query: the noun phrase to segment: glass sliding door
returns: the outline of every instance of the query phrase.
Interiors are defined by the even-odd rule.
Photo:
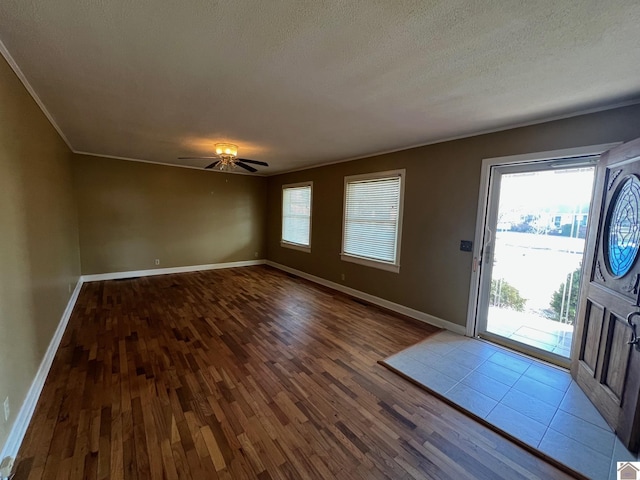
[[[492,167],[490,174],[490,190],[487,209],[481,267],[477,322],[477,335],[560,364],[567,365],[571,350],[578,299],[581,269],[593,184],[594,168],[588,161],[571,159],[539,162],[533,164],[503,165]]]

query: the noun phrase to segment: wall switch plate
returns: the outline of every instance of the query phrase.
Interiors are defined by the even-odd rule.
[[[461,240],[460,245],[460,251],[468,252],[472,252],[473,248],[473,242],[471,241],[465,240]]]

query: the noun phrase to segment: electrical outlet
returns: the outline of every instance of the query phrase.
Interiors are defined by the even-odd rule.
[[[255,258],[258,258],[259,254],[259,252],[255,252],[254,254]]]
[[[71,293],[72,289],[72,285],[70,282],[68,285],[68,293]]]
[[[9,397],[6,397],[4,401],[4,416],[5,422],[7,422],[9,418],[10,414],[10,408]]]
[[[156,267],[158,265],[160,265],[160,259],[155,259],[155,263]]]
[[[345,281],[345,275],[343,272],[341,275],[341,280],[344,281]]]

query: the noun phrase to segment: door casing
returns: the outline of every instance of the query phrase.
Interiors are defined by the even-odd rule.
[[[550,160],[558,160],[595,155],[599,155],[608,150],[621,144],[622,142],[611,143],[518,155],[489,158],[483,160],[481,173],[473,253],[473,258],[466,327],[466,336],[473,337],[478,336],[478,317],[481,299],[480,294],[480,282],[482,254],[486,243],[490,241],[486,229],[489,201],[492,194],[492,170],[498,167],[505,166],[532,165],[548,162]],[[538,350],[531,348],[531,354]],[[525,345],[523,349],[527,354]]]

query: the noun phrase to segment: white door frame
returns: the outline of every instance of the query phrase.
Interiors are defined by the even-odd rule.
[[[473,262],[471,276],[467,318],[466,329],[466,336],[473,337],[477,336],[477,313],[479,305],[480,271],[481,258],[486,236],[485,224],[489,199],[491,195],[491,172],[493,167],[507,165],[532,164],[557,159],[559,160],[592,155],[598,155],[624,142],[611,143],[532,153],[483,159],[480,182],[473,253]]]

